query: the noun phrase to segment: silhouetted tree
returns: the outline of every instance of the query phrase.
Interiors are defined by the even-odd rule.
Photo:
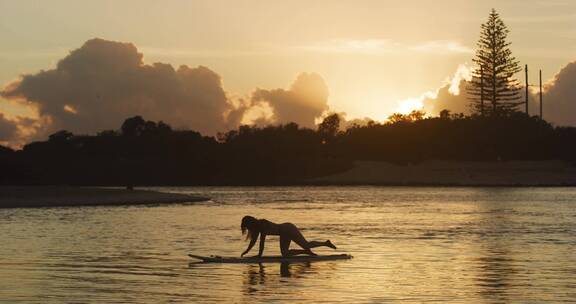
[[[156,126],[156,132],[159,134],[166,134],[172,132],[172,130],[171,126],[167,124],[160,120]]]
[[[426,114],[424,111],[418,110],[413,110],[408,114],[394,113],[388,117],[388,121],[393,124],[401,122],[412,122],[424,119],[424,118]]]
[[[416,121],[424,119],[424,118],[426,114],[424,111],[418,110],[412,110],[408,115],[409,120],[413,122]]]
[[[340,116],[336,113],[326,117],[318,126],[318,132],[323,142],[327,142],[335,138],[339,130],[340,126]]]
[[[141,116],[134,116],[136,117],[129,118],[125,120],[121,128],[123,136],[164,136],[168,135],[172,132],[172,128],[167,124],[161,121],[157,123],[153,121],[148,121],[144,120]],[[111,133],[105,133],[104,135],[114,135]]]
[[[520,86],[517,80],[513,78],[514,74],[522,70],[519,63],[513,56],[509,47],[511,43],[506,41],[509,31],[497,12],[493,8],[487,22],[481,25],[481,31],[480,38],[477,45],[476,56],[473,60],[477,67],[473,72],[473,76],[470,85],[466,88],[470,96],[471,106],[476,113],[482,114],[487,113],[491,115],[506,115],[512,112],[517,111],[517,107],[523,102],[519,101],[520,95]],[[481,100],[491,102],[488,108]]]
[[[0,145],[0,155],[8,155],[14,153],[14,149],[13,151],[11,148]]]
[[[440,110],[439,117],[442,119],[449,119],[450,117],[450,110],[445,109],[441,111]]]
[[[115,130],[105,130],[100,132],[99,133],[98,131],[97,136],[102,137],[110,137],[117,136],[120,134]]]
[[[141,135],[146,128],[146,121],[140,116],[134,116],[134,117],[126,119],[122,125],[121,128],[122,135],[127,136],[137,136]]]
[[[399,113],[392,113],[387,119],[390,123],[394,124],[400,122],[407,122],[407,116],[403,114]]]
[[[49,136],[49,141],[57,143],[58,142],[65,142],[69,140],[69,139],[73,137],[73,133],[70,132],[66,130],[63,130],[59,131],[50,135]]]

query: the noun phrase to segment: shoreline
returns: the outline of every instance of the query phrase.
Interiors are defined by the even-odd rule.
[[[332,175],[311,179],[307,181],[312,185],[368,185],[391,186],[426,186],[449,187],[571,187],[576,186],[576,167],[563,161],[512,161],[490,162],[452,161],[427,161],[419,164],[399,165],[385,162],[365,161],[355,161],[353,166],[350,170]]]
[[[199,202],[210,200],[210,198],[204,197],[200,197],[186,194],[170,193],[147,190],[130,190],[110,188],[86,187],[56,186],[0,186],[0,209],[5,208],[24,208],[57,207],[92,206],[117,206],[140,205],[170,204]]]

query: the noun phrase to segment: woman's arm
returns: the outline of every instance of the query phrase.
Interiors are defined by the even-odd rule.
[[[262,233],[261,232],[260,239],[259,250],[258,257],[261,257],[263,253],[265,245],[266,234]]]
[[[256,236],[252,236],[249,244],[247,248],[241,255],[241,257],[243,256],[251,250],[255,244],[258,237],[258,235],[254,235]]]

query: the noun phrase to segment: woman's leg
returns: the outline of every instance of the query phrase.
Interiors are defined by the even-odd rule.
[[[302,249],[304,250],[296,249],[289,249],[289,248],[291,241],[291,235],[287,234],[288,233],[284,233],[280,235],[280,247],[282,256],[286,257],[293,256],[301,254],[305,254],[314,255],[309,249]]]
[[[280,237],[280,248],[282,256],[289,256],[289,248],[291,241],[290,237],[284,234],[281,234]]]
[[[296,226],[292,225],[291,234],[292,240],[296,243],[301,247],[309,251],[312,247],[313,248],[324,246],[336,249],[336,247],[328,240],[323,242],[317,241],[307,241],[305,238]]]

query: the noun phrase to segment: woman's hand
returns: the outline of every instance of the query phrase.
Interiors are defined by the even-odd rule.
[[[252,249],[256,242],[258,237],[258,235],[252,235],[251,238],[250,242],[247,249],[241,254],[241,258],[242,257]]]

